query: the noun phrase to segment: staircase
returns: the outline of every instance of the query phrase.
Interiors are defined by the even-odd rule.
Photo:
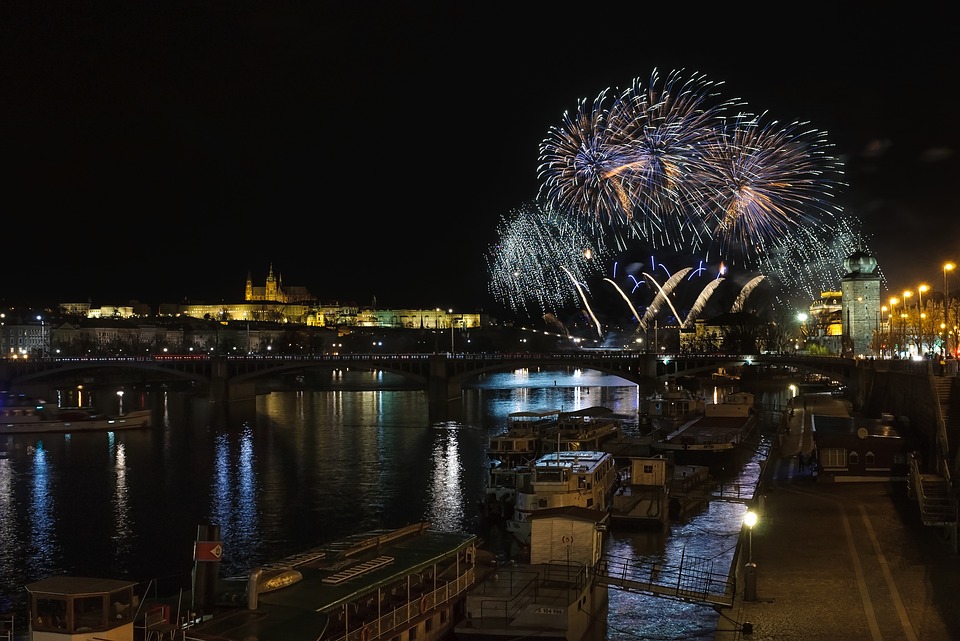
[[[930,526],[942,526],[957,523],[957,500],[951,496],[947,479],[939,475],[927,474],[919,474],[916,489],[916,495],[920,508],[921,518],[924,524]]]
[[[922,520],[925,525],[932,526],[956,525],[958,521],[958,503],[951,487],[952,466],[950,460],[951,440],[954,448],[960,443],[960,412],[951,412],[951,391],[954,381],[953,377],[936,376],[930,378],[939,406],[945,428],[941,438],[946,441],[943,445],[942,456],[948,459],[942,461],[937,467],[939,474],[935,470],[921,471],[915,458],[911,456],[911,472],[909,476],[909,495],[918,501]]]

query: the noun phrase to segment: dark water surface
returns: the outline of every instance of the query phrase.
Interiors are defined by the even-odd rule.
[[[156,582],[170,591],[190,585],[193,545],[199,525],[219,524],[224,550],[221,574],[246,574],[251,567],[311,548],[319,543],[365,530],[427,520],[440,529],[482,533],[476,505],[482,494],[487,465],[486,436],[505,428],[508,413],[524,409],[576,409],[603,404],[624,417],[626,431],[636,431],[640,389],[622,379],[586,369],[555,372],[523,371],[486,375],[465,391],[459,420],[431,423],[427,396],[423,391],[286,391],[260,396],[247,409],[231,408],[227,417],[205,398],[159,391],[124,400],[128,407],[147,404],[155,408],[155,427],[131,432],[0,436],[0,612],[13,610],[23,622],[25,584],[57,573]],[[744,506],[714,502],[702,512],[664,532],[612,532],[607,544],[614,554],[669,558],[684,554],[729,564],[737,542]],[[718,614],[710,608],[611,590],[607,640],[711,638]],[[388,373],[348,372],[345,386],[395,382]],[[746,483],[757,477],[760,455],[728,473]],[[766,401],[782,403],[778,392]]]

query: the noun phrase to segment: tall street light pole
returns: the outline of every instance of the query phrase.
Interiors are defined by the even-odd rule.
[[[448,310],[449,316],[451,339],[451,356],[455,354],[454,337],[453,311],[454,310],[450,309]]]
[[[45,329],[44,320],[41,315],[37,315],[37,320],[40,321],[41,327],[41,333],[40,354],[41,358],[45,356],[46,351],[45,346]]]
[[[756,573],[757,569],[752,559],[752,531],[757,522],[758,518],[757,513],[752,510],[748,510],[743,517],[743,523],[748,529],[748,561],[744,569],[745,573],[744,600],[749,602],[756,601]]]
[[[923,342],[924,338],[923,329],[923,319],[926,319],[922,309],[922,294],[930,288],[924,284],[918,285],[918,320],[919,326],[918,330],[920,343],[919,347],[920,355],[924,355],[923,348]]]
[[[950,323],[949,314],[949,302],[948,283],[947,272],[953,270],[956,266],[953,262],[948,262],[943,265],[944,291],[944,319],[946,326],[946,338],[945,351],[950,354],[950,336],[952,327]]]
[[[895,297],[891,297],[889,300],[890,306],[890,312],[888,316],[888,331],[889,337],[888,342],[890,343],[891,353],[892,358],[894,354],[893,344],[895,336],[894,327],[893,325],[895,317],[895,306],[899,303],[899,299]]]
[[[912,297],[913,293],[912,290],[905,290],[902,295],[903,299],[903,310],[901,314],[901,318],[903,319],[903,323],[902,327],[903,331],[903,347],[906,347],[907,337],[906,331],[907,307],[907,299]],[[905,355],[909,358],[909,352]]]

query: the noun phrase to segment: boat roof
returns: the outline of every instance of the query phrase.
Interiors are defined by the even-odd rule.
[[[39,593],[62,596],[73,595],[79,596],[114,592],[137,585],[137,583],[133,581],[74,576],[54,576],[24,585],[29,593]]]
[[[513,412],[509,414],[509,418],[541,418],[549,416],[559,415],[562,411],[558,409],[547,409],[543,410],[526,410]]]
[[[436,563],[476,544],[476,535],[462,532],[445,532],[432,529],[427,522],[392,530],[378,530],[350,537],[266,566],[267,569],[295,569],[302,574],[302,580],[284,588],[260,594],[258,598],[261,608],[298,612],[298,616],[316,613],[327,613],[378,588],[392,586],[409,575],[431,568]],[[247,576],[230,579],[238,590],[245,591]]]
[[[603,406],[593,406],[568,412],[564,412],[560,415],[564,417],[603,417],[612,415],[615,411],[613,409]]]
[[[589,468],[594,466],[607,457],[613,458],[612,454],[602,451],[580,450],[564,450],[558,452],[556,451],[543,455],[535,461],[534,465],[538,467],[554,467],[585,466]]]

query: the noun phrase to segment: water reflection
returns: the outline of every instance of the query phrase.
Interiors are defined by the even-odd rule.
[[[114,467],[113,516],[116,526],[112,538],[115,550],[114,565],[120,565],[123,559],[129,555],[132,549],[132,542],[134,534],[132,525],[129,500],[128,471],[127,465],[126,448],[124,443],[116,441],[115,433],[111,432],[108,436],[108,449],[113,455]]]
[[[613,375],[573,368],[561,371],[526,370],[478,377],[463,395],[460,421],[431,424],[428,398],[421,390],[391,389],[398,383],[385,373],[340,372],[336,378],[352,386],[374,375],[388,390],[341,389],[280,391],[257,397],[255,407],[239,421],[233,411],[224,422],[213,414],[207,398],[158,391],[150,400],[157,422],[152,430],[50,437],[45,445],[28,436],[15,436],[0,443],[0,601],[22,597],[24,583],[61,573],[143,580],[170,578],[189,583],[194,535],[201,524],[219,525],[224,545],[221,573],[240,576],[253,567],[359,531],[429,520],[439,529],[483,533],[478,507],[487,473],[487,435],[504,430],[511,412],[528,409],[576,410],[602,404],[623,418],[626,433],[638,431],[638,408],[645,391]],[[740,528],[743,505],[713,503],[690,519],[659,532],[610,532],[609,547],[627,556],[670,559],[683,554],[729,564]],[[610,590],[609,638],[689,638],[715,626],[717,614],[710,608]],[[729,470],[731,483],[756,478],[762,456],[760,444],[741,466]],[[783,394],[758,392],[759,403],[783,408]]]
[[[35,447],[32,459],[30,494],[27,516],[30,527],[30,543],[27,556],[29,565],[38,568],[42,571],[49,572],[53,569],[59,546],[56,531],[56,499],[54,493],[56,481],[55,473],[47,451],[41,440]]]
[[[465,500],[462,480],[463,472],[458,435],[461,427],[458,423],[449,422],[434,425],[436,439],[433,451],[431,491],[427,519],[438,529],[445,531],[461,531],[463,527],[463,515],[465,511]]]

